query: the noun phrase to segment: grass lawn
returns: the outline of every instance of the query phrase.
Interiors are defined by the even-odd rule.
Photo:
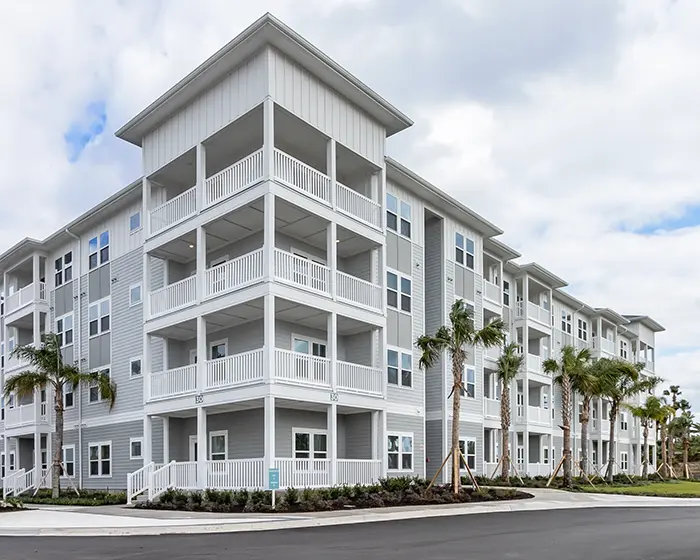
[[[679,481],[653,482],[636,486],[611,486],[603,484],[597,481],[595,490],[590,486],[580,488],[586,492],[616,494],[668,497],[700,498],[700,481]]]

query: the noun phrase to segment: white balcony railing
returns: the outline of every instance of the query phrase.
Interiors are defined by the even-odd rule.
[[[328,267],[279,249],[275,249],[275,276],[278,280],[319,293],[327,295],[330,293],[329,285],[330,275],[330,268]]]
[[[381,369],[374,368],[352,363],[337,361],[337,381],[338,389],[345,392],[349,392],[379,396],[383,395],[383,377]]]
[[[330,485],[330,460],[326,459],[299,459],[279,458],[275,460],[275,467],[279,469],[280,487],[293,487],[297,488],[314,487],[324,487]]]
[[[12,408],[6,408],[5,423],[6,428],[11,428],[31,425],[36,422],[36,412],[35,403],[25,404],[27,405],[16,406]],[[46,409],[45,405],[43,409],[44,415],[40,417],[40,421],[47,421],[46,413]]]
[[[353,485],[360,484],[364,485],[373,484],[377,482],[381,476],[381,460],[365,460],[337,459],[337,485]]]
[[[35,292],[35,286],[33,283],[23,287],[14,293],[8,296],[5,306],[5,313],[8,314],[36,301],[46,301],[46,294],[45,283],[41,282],[39,285],[39,293],[37,298]]]
[[[528,301],[528,317],[551,328],[551,314],[549,310],[542,307],[532,302]]]
[[[197,368],[195,364],[185,366],[150,374],[150,399],[157,399],[185,395],[195,392],[197,387]]]
[[[552,465],[543,463],[528,463],[527,470],[527,476],[550,476],[552,472]]]
[[[152,482],[149,486],[148,491],[148,496],[149,500],[153,500],[169,488],[173,488],[193,490],[197,488],[197,463],[192,461],[186,462],[177,462],[173,461],[153,471],[151,478]]]
[[[127,505],[130,505],[133,498],[139,494],[147,490],[150,483],[151,476],[155,469],[155,464],[151,462],[136,471],[127,474]]]
[[[275,178],[311,197],[326,204],[330,204],[330,178],[314,168],[275,148],[274,153],[274,170]]]
[[[244,385],[258,382],[263,379],[264,366],[263,365],[263,349],[257,349],[255,350],[208,361],[206,362],[206,389],[214,389]]]
[[[528,353],[527,356],[527,369],[532,372],[544,374],[543,367],[543,360],[541,356],[535,355]]]
[[[10,373],[26,370],[30,368],[30,363],[27,361],[17,357],[10,354],[6,359],[5,366],[5,374],[8,378]]]
[[[149,215],[150,227],[150,234],[154,234],[165,230],[181,222],[194,215],[197,211],[196,196],[196,187],[193,187],[188,190],[164,203],[150,211]]]
[[[594,346],[599,349],[613,356],[615,355],[615,342],[606,338],[598,337],[593,338]]]
[[[286,383],[327,387],[329,386],[329,380],[330,360],[323,358],[276,348],[275,351],[275,375],[277,380]]]
[[[207,478],[206,488],[225,489],[246,489],[255,490],[265,488],[267,482],[264,469],[264,459],[260,458],[258,459],[222,460],[211,460],[206,462]]]
[[[340,183],[336,182],[336,204],[338,211],[345,213],[373,227],[377,228],[381,228],[381,206],[376,202],[356,191]]]
[[[491,478],[492,477],[496,477],[500,476],[501,472],[501,466],[496,462],[483,462],[483,470],[484,476]],[[496,471],[497,466],[498,470]]]
[[[494,284],[484,279],[483,282],[483,294],[486,299],[501,306],[501,290],[500,286]]]
[[[500,408],[502,403],[498,400],[484,397],[484,413],[486,417],[493,418],[500,418],[501,414]]]
[[[189,277],[149,293],[149,300],[150,316],[155,317],[181,309],[193,304],[196,302],[196,276]]]
[[[338,271],[337,270],[336,283],[337,298],[376,311],[381,311],[382,305],[382,287],[351,275]]]
[[[551,411],[549,408],[530,406],[528,406],[528,422],[543,425],[551,425],[552,418],[551,417]]]
[[[263,248],[231,260],[206,270],[205,275],[205,290],[204,297],[207,298],[213,297],[242,288],[262,279],[263,273]]]
[[[502,348],[498,346],[493,346],[495,347],[489,347],[485,349],[485,356],[490,359],[494,360],[498,360],[501,354],[502,350]]]
[[[262,179],[263,175],[263,150],[261,149],[235,163],[227,168],[208,178],[205,182],[204,197],[203,204],[205,208],[224,200],[245,189],[253,185]]]

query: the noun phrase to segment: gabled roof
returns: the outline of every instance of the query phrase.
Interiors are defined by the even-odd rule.
[[[595,315],[595,310],[590,306],[561,289],[554,289],[553,294],[554,300],[558,300],[563,302],[572,308],[574,312],[583,312],[590,316]]]
[[[630,323],[638,322],[655,332],[664,332],[666,329],[660,324],[656,321],[650,317],[645,315],[624,315],[625,318],[629,320]]]
[[[627,324],[630,322],[627,318],[620,314],[609,308],[596,308],[595,310],[597,314],[604,318],[615,325],[622,325]]]
[[[537,263],[532,262],[524,265],[520,265],[520,272],[524,272],[548,286],[552,288],[561,288],[567,286],[567,282],[552,273]]]
[[[191,102],[204,92],[220,81],[233,70],[267,45],[273,46],[328,85],[386,127],[387,137],[409,127],[414,123],[395,107],[301,36],[268,12],[245,30],[118,130],[116,136],[140,147],[144,137],[167,118]]]
[[[393,181],[439,209],[450,215],[458,221],[464,223],[485,237],[490,237],[502,234],[502,230],[460,202],[392,158],[386,157],[386,168],[387,178]]]
[[[496,256],[505,262],[523,256],[518,252],[495,238],[484,238],[483,245],[484,250]]]

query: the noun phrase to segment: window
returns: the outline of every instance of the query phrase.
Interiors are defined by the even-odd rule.
[[[294,427],[293,432],[294,459],[327,459],[328,454],[327,443],[327,433],[322,430],[298,429]]]
[[[227,460],[228,452],[228,430],[221,430],[219,431],[213,431],[209,433],[209,448],[210,460]]]
[[[562,310],[561,315],[561,331],[567,334],[572,334],[572,315],[565,310]]]
[[[472,439],[460,439],[459,444],[459,448],[463,457],[465,458],[470,469],[475,469],[476,463],[476,440]],[[466,470],[464,459],[460,456],[460,470]]]
[[[587,324],[586,320],[578,319],[578,338],[583,341],[587,341]]]
[[[15,469],[15,451],[10,451],[9,454],[9,464],[8,462],[9,471],[14,471]]]
[[[111,455],[112,457],[111,450],[112,445],[111,442],[103,442],[99,443],[89,443],[89,477],[111,477]]]
[[[411,308],[412,290],[411,279],[392,272],[387,272],[387,306],[411,313]]]
[[[473,270],[475,261],[475,244],[473,240],[458,233],[456,233],[455,242],[456,246],[455,261]]]
[[[142,454],[143,440],[142,438],[130,438],[130,460],[138,459],[142,459]]]
[[[66,383],[63,388],[63,392],[64,408],[72,408],[74,405],[74,391],[73,387],[70,383]]]
[[[1,453],[0,454],[0,478],[5,478],[6,475],[5,470],[5,453],[3,452]]]
[[[109,331],[110,329],[110,299],[106,298],[89,306],[89,336],[91,337],[99,335]]]
[[[475,398],[475,371],[474,367],[470,366],[465,366],[463,374],[463,384],[464,386],[461,390],[461,396],[467,396],[471,398]]]
[[[543,463],[545,464],[549,464],[549,448],[545,446],[544,448],[543,446]]]
[[[100,393],[98,384],[91,384],[89,388],[89,402],[92,403],[99,402],[105,399],[101,393]],[[110,372],[109,368],[102,370],[94,372],[96,373],[103,374],[109,376]]]
[[[393,195],[387,193],[386,197],[387,213],[387,228],[396,232],[410,239],[411,237],[411,208],[410,204],[400,200]]]
[[[507,307],[509,307],[510,303],[510,283],[504,279],[503,284],[503,305]]]
[[[141,212],[136,212],[130,216],[129,221],[130,229],[130,233],[133,233],[141,229]]]
[[[311,354],[312,356],[325,358],[327,354],[327,348],[325,342],[304,338],[294,336],[292,341],[294,353]]]
[[[620,357],[624,359],[628,359],[628,345],[627,341],[623,340],[620,340]]]
[[[130,301],[130,306],[134,306],[142,303],[142,289],[141,284],[137,284],[130,287],[129,291]]]
[[[69,252],[55,260],[55,287],[58,287],[72,280],[72,252]]]
[[[142,361],[140,357],[136,358],[132,358],[130,361],[130,377],[140,377],[142,373],[141,365]]]
[[[75,445],[65,445],[62,449],[62,459],[64,471],[63,476],[73,477],[75,474]]]
[[[64,347],[73,344],[73,314],[69,314],[61,317],[56,320],[56,333],[59,339],[61,347]]]
[[[387,353],[388,368],[387,373],[387,380],[389,384],[397,385],[405,387],[412,387],[412,357],[410,353],[402,352],[395,350],[388,350]]]
[[[620,455],[620,466],[621,470],[626,471],[628,470],[628,453],[626,452],[621,452]]]
[[[387,439],[388,445],[388,470],[394,470],[411,471],[413,468],[413,434],[389,434]]]
[[[90,239],[88,248],[89,260],[89,270],[96,268],[100,265],[104,264],[109,261],[109,231],[103,232],[97,237]]]
[[[620,430],[624,431],[628,430],[628,422],[626,414],[624,412],[620,414]]]
[[[219,341],[213,342],[210,345],[210,350],[211,360],[222,358],[227,356],[227,340],[223,340]]]

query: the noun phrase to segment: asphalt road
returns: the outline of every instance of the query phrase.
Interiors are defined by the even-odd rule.
[[[315,528],[226,534],[157,536],[151,537],[0,537],[0,560],[179,560],[204,559],[347,560],[360,558],[410,560],[504,560],[697,560],[700,556],[700,508],[663,508],[590,509],[484,514]]]

